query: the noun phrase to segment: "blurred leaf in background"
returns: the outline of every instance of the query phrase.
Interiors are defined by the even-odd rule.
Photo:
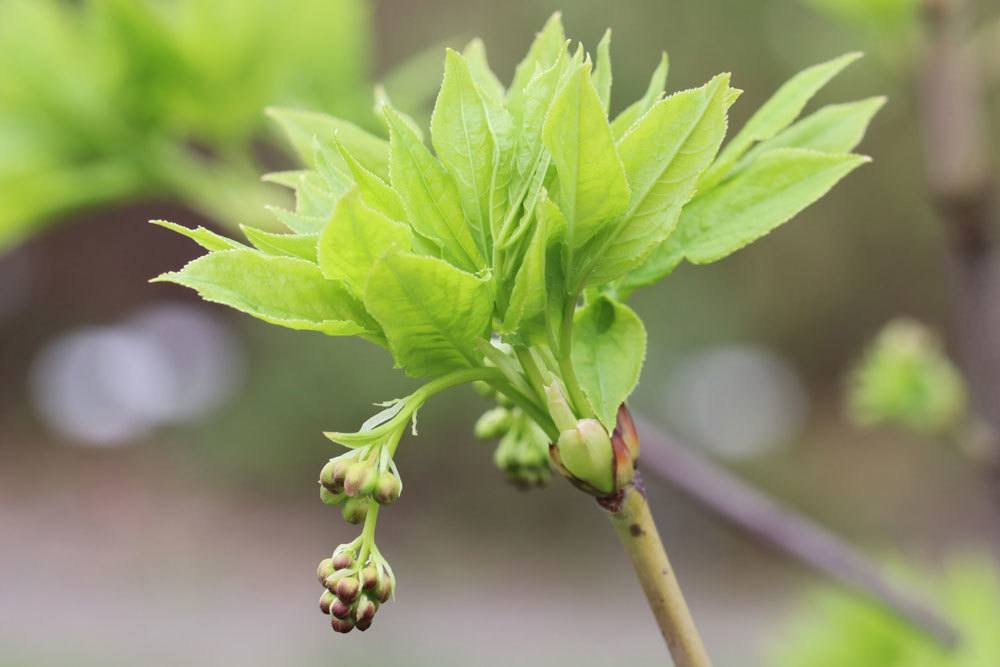
[[[364,0],[127,0],[88,0],[72,3],[59,0],[0,0],[0,251],[54,217],[86,206],[150,196],[177,199],[211,218],[233,225],[258,220],[264,203],[275,195],[257,182],[260,141],[269,138],[262,108],[273,103],[327,110],[363,122],[369,118],[370,9]]]
[[[1000,650],[1000,578],[995,564],[984,556],[966,556],[953,561],[936,587],[939,602],[955,624],[961,636],[960,645],[949,651],[902,621],[870,603],[841,591],[829,589],[815,594],[798,617],[790,632],[783,633],[776,645],[770,666],[782,667],[995,667]],[[934,580],[926,577],[913,577],[915,581]]]

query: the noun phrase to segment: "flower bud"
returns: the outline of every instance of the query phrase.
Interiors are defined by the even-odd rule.
[[[348,496],[355,497],[365,495],[372,491],[376,482],[377,477],[377,473],[373,466],[365,462],[359,461],[350,466],[344,481],[344,488],[345,492]]]
[[[352,573],[347,570],[339,570],[341,571],[336,571],[324,580],[323,585],[332,592],[336,593],[336,588],[340,581]]]
[[[358,498],[348,498],[344,504],[342,511],[342,515],[345,521],[352,524],[357,524],[363,522],[367,514],[369,506],[369,499],[364,497]]]
[[[343,493],[332,493],[326,486],[320,485],[320,498],[323,503],[329,505],[337,505],[343,502],[346,497]]]
[[[381,603],[387,602],[392,596],[395,586],[394,576],[383,570],[380,575],[374,591],[376,599]]]
[[[337,459],[331,459],[323,467],[320,474],[320,483],[329,490],[334,493],[339,493],[342,491],[342,487],[335,478],[334,474],[338,461]]]
[[[320,583],[323,584],[327,577],[329,577],[335,570],[334,559],[330,558],[323,559],[317,567],[317,576]]]
[[[378,582],[378,571],[374,564],[370,564],[361,571],[360,575],[363,589],[366,590],[371,590],[375,588]]]
[[[353,565],[354,561],[353,555],[347,551],[343,551],[334,555],[331,560],[331,565],[334,570],[343,570],[349,568]]]
[[[370,623],[374,617],[377,610],[377,604],[365,595],[358,600],[354,617],[358,624],[366,620]]]
[[[349,604],[354,601],[357,596],[360,589],[359,580],[355,577],[345,577],[338,581],[335,588],[335,592],[338,598],[345,603]]]
[[[331,595],[331,603],[329,606],[329,613],[335,617],[341,619],[346,619],[351,617],[351,606],[332,594]]]
[[[602,425],[595,419],[583,419],[576,422],[576,428],[565,430],[561,433],[557,443],[558,459],[553,461],[557,466],[562,468],[571,479],[581,483],[594,493],[604,495],[611,494],[615,490],[614,469],[614,457],[610,438]]]
[[[619,407],[616,417],[616,427],[613,434],[612,439],[619,438],[624,446],[628,451],[633,464],[638,460],[640,452],[640,446],[638,434],[636,426],[630,412],[623,402]]]
[[[379,475],[374,491],[374,498],[380,505],[388,505],[393,503],[400,497],[402,485],[398,476],[390,471],[386,471]]]
[[[349,633],[354,627],[354,622],[351,618],[341,619],[334,617],[331,622],[331,626],[336,632],[344,634]]]
[[[327,614],[331,614],[331,607],[337,599],[331,591],[327,590],[323,592],[323,593],[319,601],[319,606],[322,613]]]
[[[474,433],[477,438],[482,439],[494,439],[502,437],[510,430],[512,421],[512,414],[510,410],[502,407],[496,407],[484,413],[477,421],[474,428]]]

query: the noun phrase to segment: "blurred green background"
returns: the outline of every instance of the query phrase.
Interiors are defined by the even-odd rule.
[[[311,665],[560,665],[665,664],[665,652],[630,570],[599,510],[563,482],[530,494],[511,490],[491,464],[491,448],[471,438],[471,425],[485,405],[473,394],[447,394],[420,413],[420,437],[406,440],[398,457],[406,493],[384,520],[378,543],[400,578],[399,594],[369,634],[334,637],[315,608],[314,563],[355,531],[316,500],[315,476],[333,450],[320,431],[359,424],[374,402],[401,395],[408,385],[381,350],[360,341],[278,330],[197,301],[181,289],[145,281],[199,254],[194,245],[143,222],[151,217],[224,228],[266,217],[262,204],[282,201],[258,174],[292,164],[262,108],[277,103],[328,111],[375,129],[371,87],[383,80],[396,104],[426,118],[443,61],[440,46],[483,36],[494,68],[505,80],[549,13],[561,8],[568,34],[592,47],[609,24],[613,30],[614,112],[641,94],[662,49],[671,53],[670,90],[681,90],[728,70],[745,93],[732,112],[738,125],[792,72],[858,48],[870,54],[823,92],[821,102],[889,95],[861,150],[876,159],[794,223],[712,268],[685,266],[663,283],[635,295],[651,340],[636,407],[771,492],[888,560],[905,563],[917,589],[937,590],[941,570],[956,552],[975,551],[988,579],[1000,550],[1000,487],[972,464],[932,439],[849,426],[842,414],[843,375],[884,322],[905,314],[945,329],[949,314],[943,232],[927,202],[913,78],[921,35],[913,2],[832,0],[552,1],[419,0],[341,1],[141,0],[0,1],[0,665]],[[821,611],[810,595],[816,575],[736,531],[652,477],[649,492],[669,549],[718,667],[777,664],[776,651],[803,641],[802,611]],[[975,27],[988,31],[1000,4],[984,1]],[[817,618],[814,623],[864,642],[865,632]],[[1000,94],[992,92],[989,122],[1000,132]],[[995,597],[978,619],[998,619]]]

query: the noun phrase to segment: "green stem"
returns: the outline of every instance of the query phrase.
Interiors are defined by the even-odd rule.
[[[363,566],[367,561],[368,557],[374,546],[374,537],[380,505],[371,501],[369,508],[365,518],[365,522],[361,536],[362,542],[358,560]]]
[[[545,399],[544,389],[545,383],[544,379],[537,365],[530,349],[522,347],[515,347],[514,351],[520,363],[530,385],[535,392],[538,399],[544,403]]]
[[[561,330],[558,361],[560,370],[560,374],[569,394],[569,399],[578,415],[585,418],[595,417],[593,411],[579,384],[572,361],[572,343],[575,309],[579,294],[574,294],[566,303],[563,314]]]
[[[711,667],[711,663],[663,545],[644,494],[631,484],[625,490],[621,506],[610,514],[611,522],[635,569],[652,611],[677,667]]]

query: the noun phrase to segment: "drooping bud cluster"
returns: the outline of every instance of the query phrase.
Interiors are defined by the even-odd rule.
[[[373,544],[365,554],[363,538],[359,537],[352,543],[340,545],[331,556],[320,562],[317,569],[317,577],[325,589],[319,600],[319,607],[322,612],[331,616],[331,626],[336,632],[347,633],[356,628],[362,632],[369,628],[380,605],[388,601],[394,593],[396,583],[391,567]]]
[[[387,505],[396,501],[401,494],[402,484],[388,447],[381,444],[352,450],[330,460],[323,468],[320,474],[320,496],[324,503],[332,505],[343,505],[342,514],[347,522],[355,524],[363,522],[372,503]]]
[[[551,470],[548,459],[548,439],[544,431],[529,417],[518,408],[496,407],[484,413],[476,423],[475,434],[479,439],[500,439],[499,443],[494,455],[494,462],[503,472],[510,483],[522,489],[544,486],[551,477]]]
[[[551,443],[548,450],[552,465],[573,484],[586,492],[599,498],[611,496],[622,490],[633,480],[639,453],[639,443],[634,423],[624,403],[619,407],[616,417],[616,424],[611,435],[597,419],[576,419],[559,386],[552,384],[546,388],[549,410],[561,432],[557,442]]]

